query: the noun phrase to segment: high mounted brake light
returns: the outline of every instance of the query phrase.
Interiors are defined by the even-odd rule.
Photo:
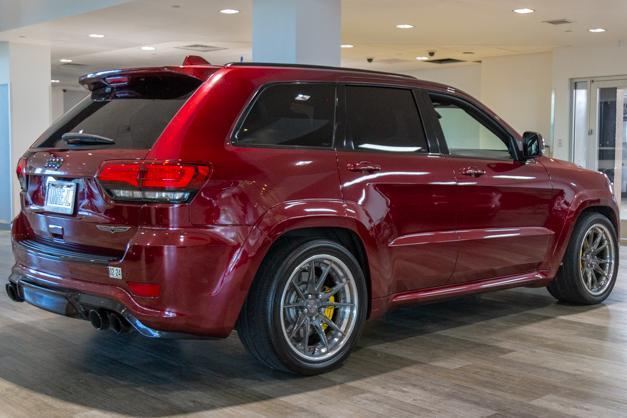
[[[188,202],[206,181],[210,175],[210,167],[205,165],[188,164],[184,163],[163,161],[105,161],[100,168],[97,178],[102,187],[112,199],[119,201],[130,201],[180,203]]]

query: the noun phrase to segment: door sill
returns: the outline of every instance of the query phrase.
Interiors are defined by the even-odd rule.
[[[540,286],[546,285],[550,280],[544,273],[538,272],[526,273],[528,274],[509,276],[493,279],[478,281],[435,288],[425,289],[400,293],[392,296],[391,301],[391,305],[398,305],[408,303],[414,303],[425,302],[442,299],[452,298],[468,294],[488,292],[498,290],[531,285]]]

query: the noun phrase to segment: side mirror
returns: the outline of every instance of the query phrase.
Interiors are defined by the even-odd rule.
[[[536,132],[527,131],[523,135],[523,159],[528,160],[542,155],[542,151],[544,147],[544,142],[543,138],[541,134]]]

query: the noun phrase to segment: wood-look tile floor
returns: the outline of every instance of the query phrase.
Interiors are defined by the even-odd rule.
[[[544,289],[518,289],[395,311],[382,320],[369,323],[358,347],[343,368],[323,376],[303,378],[271,372],[255,363],[242,348],[236,335],[221,341],[157,341],[133,335],[118,337],[110,333],[98,333],[86,322],[56,316],[24,304],[11,303],[3,292],[0,296],[0,417],[95,417],[115,415],[140,416],[360,416],[466,416],[627,416],[627,269],[622,269],[614,294],[601,306],[582,307],[557,304]],[[7,232],[0,232],[0,277],[5,281],[12,263]],[[627,248],[621,254],[627,261]]]

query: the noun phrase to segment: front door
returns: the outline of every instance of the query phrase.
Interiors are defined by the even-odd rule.
[[[456,96],[432,93],[430,97],[441,129],[438,133],[446,142],[449,158],[454,166],[461,212],[459,234],[459,255],[452,283],[461,283],[528,273],[536,271],[545,259],[554,239],[554,233],[548,226],[554,194],[547,172],[541,163],[535,160],[523,162],[517,160],[516,142],[512,135],[477,105],[468,102]]]
[[[413,92],[407,89],[365,86],[346,86],[342,91],[341,114],[345,114],[343,127],[344,141],[338,149],[339,174],[343,197],[368,225],[379,246],[386,282],[390,283],[388,293],[395,293],[445,285],[452,274],[457,256],[454,232],[457,226],[457,208],[453,201],[455,189],[454,172],[444,157],[430,154]]]

